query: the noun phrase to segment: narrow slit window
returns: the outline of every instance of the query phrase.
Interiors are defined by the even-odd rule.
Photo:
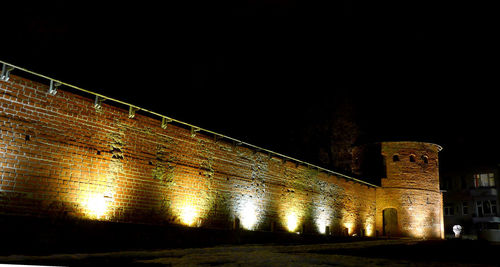
[[[412,162],[415,162],[415,155],[410,155],[409,159],[411,163]]]

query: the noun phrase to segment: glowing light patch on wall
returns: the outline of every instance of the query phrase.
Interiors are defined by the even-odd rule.
[[[326,229],[327,223],[323,220],[318,220],[317,219],[316,224],[318,228],[319,233],[324,234],[326,233]]]
[[[300,226],[305,213],[305,208],[301,204],[298,198],[292,198],[290,199],[286,199],[281,203],[280,214],[280,222],[288,231],[292,232],[296,232]]]
[[[316,212],[315,221],[315,223],[319,233],[324,234],[326,233],[326,226],[330,226],[331,224],[331,217],[333,217],[333,213],[334,212],[329,209],[325,208],[318,208]]]
[[[342,225],[349,230],[347,234],[350,236],[354,233],[355,229],[354,229],[356,224],[355,223],[357,220],[358,214],[352,213],[345,209],[343,209],[341,210],[342,218]]]
[[[374,218],[372,217],[368,217],[365,222],[365,235],[368,236],[373,236],[374,234]]]
[[[210,209],[210,203],[206,197],[198,197],[198,195],[192,195],[190,196],[181,196],[173,199],[171,208],[174,215],[178,218],[178,222],[184,225],[193,227],[197,227],[201,226],[202,221],[206,215],[202,212]]]
[[[411,228],[411,232],[410,234],[411,236],[419,238],[424,237],[425,233],[424,228],[425,220],[426,216],[421,212],[415,212],[410,215],[412,219],[411,220],[410,224]]]
[[[298,216],[297,216],[296,212],[291,212],[287,215],[286,220],[286,226],[289,232],[294,232],[297,230],[299,222]]]
[[[423,227],[418,226],[414,228],[413,236],[416,237],[424,237],[424,232]]]
[[[343,224],[345,228],[349,229],[348,230],[348,234],[349,236],[353,234],[353,230],[354,230],[353,228],[354,224],[350,222],[347,222]]]
[[[239,212],[240,219],[242,227],[248,230],[254,230],[258,221],[257,215],[257,208],[255,204],[250,200],[248,200],[244,202],[242,207]]]
[[[211,181],[204,175],[182,175],[178,176],[174,176],[175,185],[168,189],[167,192],[170,198],[169,209],[171,213],[175,218],[175,222],[184,225],[192,227],[199,227],[204,223],[209,211],[214,203],[214,191],[210,189]],[[180,190],[183,193],[179,193]]]
[[[85,212],[88,218],[93,219],[105,219],[109,213],[109,208],[111,200],[112,201],[111,197],[107,194],[101,193],[90,193],[84,198],[85,200],[84,202]]]
[[[374,231],[373,230],[374,228],[372,224],[369,224],[365,226],[365,232],[366,236],[373,236]]]
[[[194,206],[192,205],[186,204],[180,208],[180,218],[182,223],[188,226],[192,226],[194,225],[196,221],[198,216],[198,212]]]
[[[288,189],[286,194],[281,198],[279,200],[279,222],[284,228],[290,232],[296,232],[298,231],[303,219],[305,216],[307,206],[303,204],[306,198],[305,194],[301,194],[296,192],[290,193],[291,190]]]

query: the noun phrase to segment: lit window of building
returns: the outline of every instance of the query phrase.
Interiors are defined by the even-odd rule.
[[[495,185],[494,173],[485,173],[483,174],[474,174],[473,179],[474,185],[476,188],[481,187],[494,187]]]

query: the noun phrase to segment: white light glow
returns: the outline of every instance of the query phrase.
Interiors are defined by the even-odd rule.
[[[194,206],[190,205],[186,205],[181,208],[181,210],[180,215],[182,223],[188,226],[193,226],[193,223],[194,225],[198,213],[197,212]]]
[[[352,235],[353,231],[353,223],[344,223],[344,227],[348,229],[348,233],[346,233],[350,236]]]
[[[315,224],[319,233],[323,234],[327,234],[326,231],[326,227],[330,225],[331,225],[331,217],[333,217],[333,211],[329,208],[325,206],[324,207],[318,208],[316,211],[316,215]]]
[[[248,230],[253,230],[256,225],[257,221],[257,215],[256,211],[257,211],[256,207],[253,202],[247,201],[244,205],[240,212],[241,223],[243,227],[244,228]]]
[[[291,232],[295,232],[298,226],[298,218],[295,212],[291,212],[291,213],[287,215],[286,219],[286,223],[287,229]]]
[[[365,232],[366,236],[372,236],[373,234],[373,225],[370,224],[365,227]]]
[[[411,231],[411,235],[414,237],[419,238],[425,237],[424,224],[425,226],[426,221],[426,217],[424,212],[416,212],[416,211],[412,213],[411,221],[409,229]]]
[[[92,194],[90,195],[89,195],[85,203],[86,212],[89,217],[93,219],[99,219],[103,218],[106,214],[108,210],[108,204],[109,200],[102,194]]]
[[[365,235],[370,237],[374,235],[374,218],[370,216],[366,219],[365,224]]]
[[[322,222],[321,222],[317,224],[318,228],[318,230],[321,234],[325,234],[326,232],[326,223]]]

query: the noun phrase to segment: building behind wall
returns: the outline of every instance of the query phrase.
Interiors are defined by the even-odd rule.
[[[476,238],[480,231],[486,229],[493,228],[497,229],[500,222],[499,209],[498,205],[499,201],[498,195],[499,185],[499,174],[498,165],[484,165],[480,165],[465,167],[457,170],[444,173],[441,182],[441,188],[444,192],[444,218],[445,232],[447,236],[453,236],[453,226],[458,225],[462,226],[462,234],[471,238]]]

